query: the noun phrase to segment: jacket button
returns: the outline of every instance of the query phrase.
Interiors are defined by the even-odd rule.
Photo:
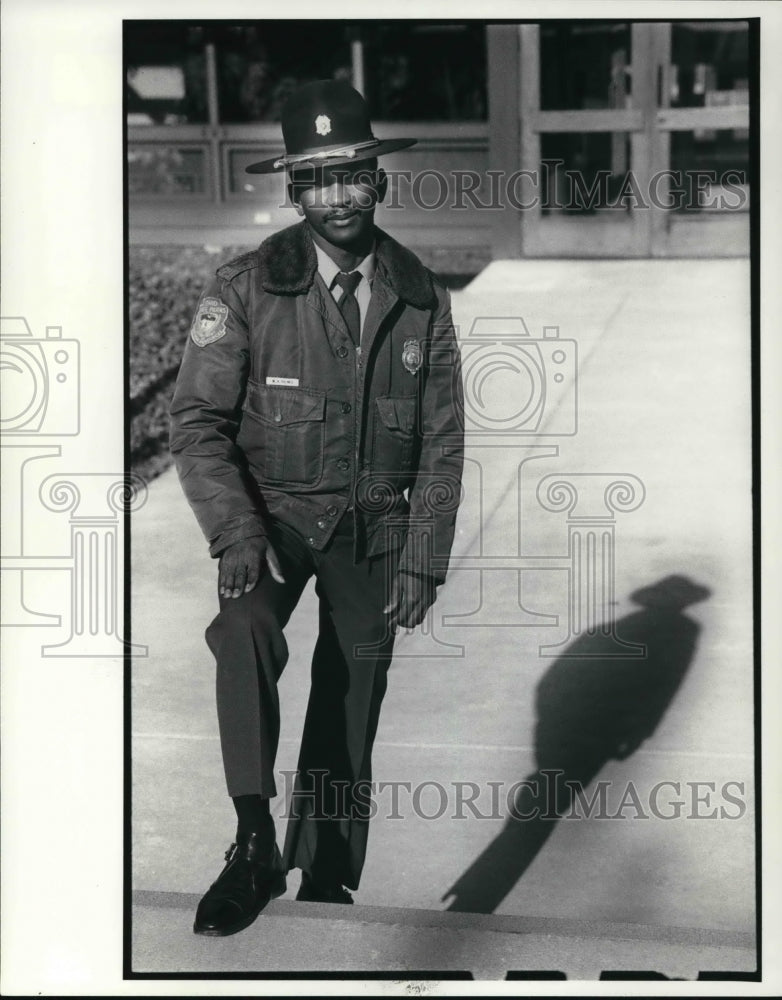
[[[277,412],[274,415],[274,421],[279,423],[282,419],[281,413]]]
[[[347,458],[342,458],[337,461],[337,465],[338,469],[343,470],[343,471],[348,469],[350,464]]]
[[[307,538],[308,544],[315,546],[315,539],[312,537]]]
[[[341,408],[343,413],[347,414],[351,412],[352,408],[351,404],[348,402],[343,402]]]
[[[326,528],[326,522],[322,519],[317,522],[317,527],[322,530]]]
[[[340,346],[336,351],[337,356],[341,358],[345,358],[348,354],[348,349],[344,346]]]
[[[338,512],[338,508],[334,505],[329,505],[326,510],[327,514],[331,517],[335,517]]]

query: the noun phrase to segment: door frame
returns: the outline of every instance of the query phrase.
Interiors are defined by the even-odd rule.
[[[665,171],[670,170],[671,132],[698,128],[729,129],[750,127],[748,106],[670,108],[668,80],[671,72],[672,22],[631,22],[632,107],[628,108],[543,111],[540,106],[540,24],[490,25],[487,30],[489,77],[489,168],[503,170],[507,176],[520,169],[524,179],[540,175],[542,135],[565,132],[629,134],[630,140],[630,164],[640,190],[647,193],[654,177],[663,179],[656,188],[662,200],[667,194]],[[514,204],[506,202],[504,211],[495,217],[492,236],[493,256],[497,257],[613,257],[744,256],[748,254],[748,218],[745,212],[707,218],[687,218],[660,207],[630,207],[628,225],[605,224],[605,219],[576,217],[568,228],[567,240],[547,230],[538,190],[536,199],[531,178]],[[704,226],[708,226],[708,239],[704,239]]]

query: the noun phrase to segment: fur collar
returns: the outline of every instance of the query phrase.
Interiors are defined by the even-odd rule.
[[[266,291],[280,295],[295,295],[307,292],[312,285],[317,268],[317,258],[306,222],[302,221],[275,234],[264,241],[257,250],[261,283]],[[376,250],[376,273],[382,275],[400,299],[417,308],[433,308],[437,301],[430,273],[414,254],[375,226]]]

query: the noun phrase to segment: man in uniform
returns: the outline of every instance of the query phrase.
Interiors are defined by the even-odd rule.
[[[421,623],[445,578],[461,487],[462,453],[461,376],[448,292],[414,255],[374,225],[375,205],[386,196],[387,178],[376,157],[414,143],[413,139],[376,140],[363,97],[344,81],[322,81],[304,86],[290,98],[281,116],[286,155],[247,167],[250,174],[287,170],[289,196],[302,221],[270,237],[257,249],[222,266],[202,296],[189,335],[171,409],[171,448],[184,490],[218,563],[219,613],[205,634],[217,663],[217,710],[226,781],[239,823],[223,869],[198,906],[195,933],[225,936],[250,925],[269,900],[285,891],[285,873],[295,866],[303,870],[298,899],[350,903],[363,867],[367,836],[371,753],[396,630]],[[319,632],[312,663],[311,688],[283,854],[277,848],[269,801],[277,792],[273,773],[280,723],[277,681],[289,656],[283,630],[311,576],[319,599]]]

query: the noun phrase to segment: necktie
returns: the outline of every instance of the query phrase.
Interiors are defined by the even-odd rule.
[[[358,346],[360,342],[360,315],[358,303],[355,296],[355,290],[362,277],[359,271],[349,273],[339,272],[334,279],[336,284],[339,284],[343,292],[337,304],[339,309],[345,320],[348,331],[355,345]]]

